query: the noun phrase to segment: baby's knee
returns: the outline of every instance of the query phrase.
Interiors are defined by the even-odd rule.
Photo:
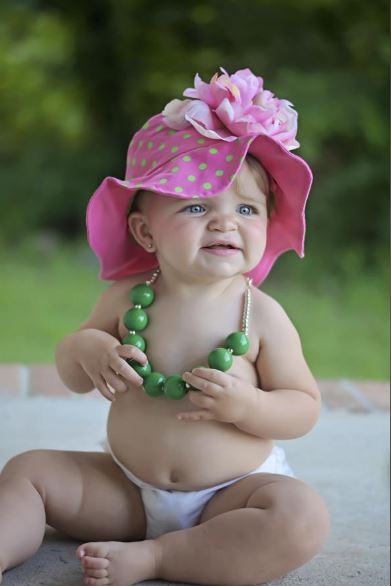
[[[285,511],[284,533],[289,543],[289,547],[291,552],[304,563],[310,559],[319,552],[325,541],[329,533],[330,527],[330,517],[325,503],[322,497],[311,488],[301,482],[290,498],[289,509]]]
[[[1,475],[3,478],[12,477],[21,477],[29,480],[33,483],[35,479],[39,478],[45,465],[47,450],[35,449],[37,450],[31,450],[18,454],[10,459],[3,468]]]

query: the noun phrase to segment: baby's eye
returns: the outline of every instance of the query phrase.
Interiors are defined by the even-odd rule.
[[[199,204],[194,204],[187,206],[183,211],[193,214],[201,213],[206,210],[205,209],[204,206],[203,206]]]
[[[258,213],[256,208],[253,206],[246,204],[241,204],[239,207],[239,212],[243,215],[250,215]]]

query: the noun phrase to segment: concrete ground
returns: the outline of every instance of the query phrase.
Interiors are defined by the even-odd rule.
[[[290,463],[297,475],[317,489],[326,498],[332,519],[332,531],[323,551],[311,562],[281,579],[273,582],[273,586],[381,586],[389,583],[389,441],[388,411],[362,399],[361,409],[331,408],[332,401],[325,405],[316,428],[305,437],[280,443],[285,449]],[[108,405],[100,399],[70,394],[62,396],[19,396],[0,392],[0,469],[11,456],[28,449],[39,448],[97,450],[105,432],[105,421]],[[20,566],[5,573],[2,586],[81,586],[82,574],[74,553],[78,544],[48,528],[43,545],[35,556]],[[142,583],[150,586],[168,583],[160,581]]]

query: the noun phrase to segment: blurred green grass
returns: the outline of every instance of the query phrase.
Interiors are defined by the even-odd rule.
[[[364,267],[358,255],[351,251],[339,259],[337,268],[325,270],[322,260],[318,255],[307,256],[305,261],[299,261],[293,253],[281,258],[262,288],[282,304],[300,333],[306,358],[315,376],[329,378],[345,377],[380,380],[388,379],[388,271],[385,260],[372,268]],[[60,245],[54,240],[42,238],[21,243],[12,251],[0,248],[0,258],[2,269],[2,285],[0,289],[1,325],[0,362],[17,362],[28,363],[53,361],[55,346],[60,338],[73,330],[88,317],[91,308],[98,295],[108,285],[97,279],[98,263],[84,244]]]

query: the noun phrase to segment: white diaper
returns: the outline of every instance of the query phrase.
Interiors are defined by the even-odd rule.
[[[278,474],[295,477],[286,459],[284,450],[280,447],[274,446],[268,458],[257,468],[245,475],[232,479],[221,484],[197,491],[162,490],[142,481],[126,468],[114,455],[107,439],[104,445],[106,450],[128,478],[139,487],[144,505],[147,523],[146,534],[146,539],[153,539],[163,534],[176,530],[188,528],[196,525],[205,505],[219,489],[230,485],[245,477],[259,473],[267,473]]]

